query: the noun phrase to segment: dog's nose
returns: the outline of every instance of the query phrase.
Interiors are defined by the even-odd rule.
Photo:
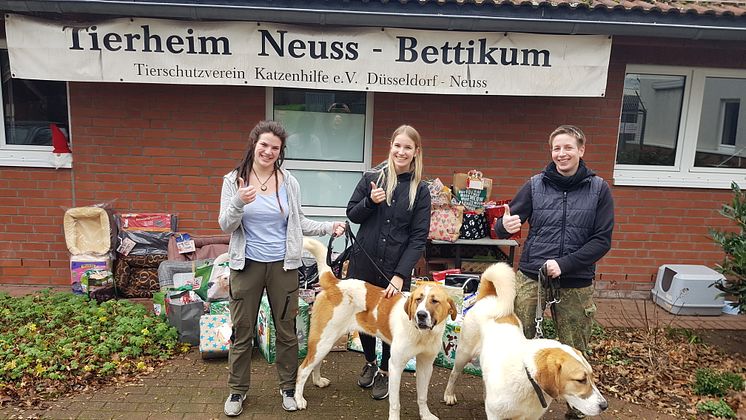
[[[425,311],[418,311],[417,314],[417,320],[420,321],[424,321],[427,319],[428,315],[429,314]]]
[[[608,402],[604,399],[599,405],[601,411],[605,411],[608,407]]]

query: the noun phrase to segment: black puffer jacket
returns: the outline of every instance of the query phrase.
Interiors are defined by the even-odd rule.
[[[360,224],[357,236],[358,242],[376,262],[389,279],[395,274],[404,279],[403,290],[409,290],[412,269],[423,254],[429,230],[431,199],[426,184],[421,182],[417,190],[417,194],[413,208],[409,211],[409,188],[412,175],[408,173],[397,176],[398,183],[393,194],[391,206],[384,202],[376,204],[370,200],[371,182],[377,182],[378,171],[371,171],[364,174],[352,195],[347,207],[347,216],[351,222]],[[388,281],[381,276],[362,251],[354,247],[348,270],[348,277],[361,279],[381,287],[388,287]]]
[[[554,163],[550,163],[542,173],[531,178],[521,189],[510,203],[511,214],[520,216],[522,222],[529,221],[530,228],[521,256],[519,267],[522,273],[536,280],[540,266],[550,259],[555,259],[563,273],[559,279],[561,288],[575,288],[591,286],[595,274],[595,264],[610,250],[614,221],[614,205],[608,184],[587,167],[582,160],[575,178],[565,180],[567,185],[558,185],[555,181],[562,178],[556,170]],[[494,227],[498,237],[504,238],[511,235],[505,231],[500,217]]]

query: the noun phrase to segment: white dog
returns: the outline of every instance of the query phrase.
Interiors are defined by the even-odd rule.
[[[391,354],[389,364],[389,419],[399,420],[400,400],[399,393],[402,373],[407,361],[416,355],[416,378],[417,400],[420,417],[427,420],[437,420],[427,406],[428,387],[433,368],[433,362],[441,346],[445,325],[445,320],[449,315],[455,320],[457,313],[456,305],[441,287],[436,285],[419,285],[406,300],[400,294],[387,299],[383,297],[383,289],[360,280],[350,279],[341,281],[335,277],[325,262],[326,247],[315,239],[304,238],[304,248],[312,253],[316,259],[320,277],[319,281],[323,290],[316,298],[312,312],[307,355],[299,368],[295,391],[295,398],[299,409],[306,409],[307,402],[303,395],[304,385],[311,374],[314,385],[325,388],[331,382],[320,375],[320,364],[339,337],[354,330],[378,337],[391,345]]]
[[[479,355],[485,387],[485,409],[488,419],[540,419],[554,398],[562,397],[571,405],[587,415],[598,415],[609,406],[594,384],[591,366],[578,351],[555,340],[541,339],[526,339],[523,334],[521,322],[514,313],[515,285],[515,274],[510,266],[504,263],[497,263],[489,267],[482,276],[476,302],[464,318],[455,361],[444,395],[444,400],[449,406],[458,402],[454,392],[456,379],[466,364],[475,357]]]

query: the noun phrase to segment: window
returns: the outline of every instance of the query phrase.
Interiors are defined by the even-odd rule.
[[[746,71],[742,70],[629,65],[625,76],[613,183],[620,185],[662,186],[708,188],[729,188],[732,180],[746,185],[746,134],[743,128],[746,118],[739,104],[746,99]]]
[[[305,214],[316,220],[340,220],[345,218],[347,202],[364,171],[370,168],[371,140],[372,93],[278,88],[270,88],[268,96],[268,112],[270,117],[282,123],[288,132],[285,165],[299,181],[302,189],[302,203]]]
[[[0,112],[4,122],[4,128],[0,137],[0,166],[54,167],[52,140],[52,125],[57,126],[69,138],[68,96],[66,82],[18,79],[11,77],[10,64],[7,50],[3,48],[0,52],[0,66],[2,73],[2,83],[0,88],[4,104]],[[68,162],[62,167],[71,167]],[[4,41],[1,41],[0,46],[4,48]]]
[[[625,78],[623,103],[621,117],[617,155],[617,164],[669,166],[674,164],[677,146],[677,135],[682,107],[685,77],[679,76],[628,74]]]

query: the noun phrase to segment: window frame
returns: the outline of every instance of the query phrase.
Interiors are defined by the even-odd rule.
[[[55,168],[52,157],[53,146],[44,146],[12,145],[6,144],[5,131],[5,122],[4,107],[0,105],[0,121],[3,121],[3,128],[0,132],[0,167],[24,167]],[[69,129],[68,134],[71,147],[73,143],[72,133],[69,82],[65,82],[68,124]],[[68,169],[72,168],[72,158],[71,160],[62,163],[57,169],[65,168]],[[0,49],[7,50],[7,41],[4,39],[0,39]],[[2,85],[0,82],[0,99],[2,96]]]
[[[614,185],[628,186],[675,187],[720,189],[729,189],[732,181],[737,182],[742,187],[746,186],[746,169],[728,168],[711,168],[694,166],[706,78],[711,77],[746,79],[746,70],[732,69],[630,64],[626,66],[625,77],[632,73],[660,75],[685,76],[685,80],[680,121],[679,122],[676,155],[674,166],[633,165],[616,163],[619,144],[618,135],[621,124],[621,106],[614,158]]]
[[[283,168],[290,170],[311,170],[315,171],[322,170],[350,172],[357,172],[361,174],[371,168],[372,154],[372,146],[374,93],[369,91],[364,93],[366,94],[366,105],[364,134],[363,157],[362,162],[324,161],[318,161],[290,159],[286,159],[283,164]],[[346,218],[346,208],[342,207],[320,206],[303,206],[304,213],[309,216]],[[274,119],[274,87],[267,87],[265,98],[266,114],[268,119]]]

